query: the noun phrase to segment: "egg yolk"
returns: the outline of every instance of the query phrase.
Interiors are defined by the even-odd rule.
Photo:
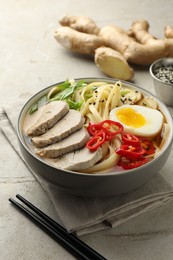
[[[127,125],[127,126],[131,126],[135,128],[138,128],[144,126],[146,122],[146,120],[143,115],[142,115],[138,112],[131,108],[121,108],[120,110],[116,111],[116,116],[121,123]]]

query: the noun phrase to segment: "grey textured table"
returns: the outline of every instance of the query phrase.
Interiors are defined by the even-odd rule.
[[[91,59],[67,52],[53,39],[53,32],[58,25],[58,20],[65,14],[81,14],[90,16],[101,26],[108,24],[115,24],[126,29],[130,27],[132,20],[146,18],[151,23],[151,33],[162,38],[164,25],[173,23],[172,16],[172,10],[173,0],[151,0],[111,1],[101,0],[97,1],[90,0],[86,1],[72,0],[55,1],[41,0],[20,1],[16,0],[0,0],[0,55],[1,59],[0,66],[0,102],[1,106],[27,92],[34,93],[46,86],[65,79],[92,76],[104,76],[96,67]],[[25,195],[32,201],[39,204],[42,209],[53,217],[55,215],[54,208],[43,190],[27,170],[16,154],[11,148],[2,134],[0,134],[0,149],[1,153],[0,166],[0,260],[11,260],[22,259],[27,260],[34,259],[38,260],[57,259],[74,259],[66,251],[36,226],[13,208],[8,202],[8,198],[18,193]],[[173,202],[160,208],[142,215],[110,231],[104,231],[81,237],[84,241],[104,255],[107,259],[128,260],[152,259],[163,260],[173,259]],[[153,92],[153,84],[148,72],[148,68],[135,67],[135,73],[134,82],[138,85]],[[167,174],[167,169],[172,166],[170,157],[162,170],[169,182],[173,182],[172,174]]]

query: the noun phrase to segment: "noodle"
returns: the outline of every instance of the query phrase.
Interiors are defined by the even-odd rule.
[[[91,121],[87,119],[91,119],[90,118],[94,119],[93,123],[97,123],[107,119],[109,119],[109,114],[110,110],[118,105],[120,98],[120,91],[122,84],[121,82],[117,82],[115,85],[111,84],[107,84],[102,82],[93,82],[84,87],[80,95],[78,92],[78,99],[81,94],[81,98],[84,102],[82,108],[80,112],[85,116],[87,122]],[[91,95],[90,99],[86,99],[86,97]],[[94,90],[92,90],[92,86],[93,87],[97,88]],[[92,113],[93,117],[90,117]]]
[[[94,120],[93,122],[98,123],[102,121],[103,121],[103,119],[100,115],[100,114],[96,109],[94,105],[90,105],[89,108],[89,109],[91,112],[93,116]],[[88,117],[88,114],[87,115]]]

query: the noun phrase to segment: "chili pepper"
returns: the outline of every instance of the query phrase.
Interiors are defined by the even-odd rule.
[[[90,123],[87,128],[87,129],[89,133],[89,134],[93,136],[102,130],[104,128],[99,124],[92,124]]]
[[[139,147],[140,145],[140,141],[138,137],[132,134],[127,133],[123,133],[125,134],[122,134],[122,140],[124,144],[131,145],[135,147]]]
[[[102,129],[105,131],[106,135],[106,141],[111,141],[114,136],[113,136],[111,132],[105,129]]]
[[[92,136],[90,140],[87,142],[86,147],[92,151],[94,151],[98,149],[98,147],[102,144],[107,141],[111,141],[113,137],[117,134],[122,132],[123,131],[123,127],[121,123],[112,121],[113,120],[104,120],[104,121],[98,124],[92,124],[92,123],[88,125],[87,129],[91,136]],[[116,131],[112,131],[112,128],[115,127],[118,129]]]
[[[90,138],[91,139],[87,142],[86,146],[89,150],[94,151],[96,151],[106,140],[106,132],[102,130],[96,134]]]
[[[116,149],[116,153],[129,159],[135,160],[133,159],[139,159],[144,155],[145,151],[146,150],[141,147],[136,147],[129,145],[123,144],[121,147]]]
[[[106,129],[110,132],[111,132],[112,135],[116,135],[122,132],[124,128],[122,124],[118,122],[111,120],[105,120],[99,124]],[[112,131],[113,128],[114,130],[115,126],[117,130],[116,131]]]
[[[105,128],[98,124],[90,124],[87,128],[88,131],[90,135],[94,136],[101,131],[104,131],[106,135],[106,141],[110,141],[112,139],[112,135],[111,132],[110,132]]]
[[[156,149],[155,148],[152,141],[151,141],[147,139],[141,139],[141,145],[144,150],[145,148],[145,155],[150,155],[154,154]]]
[[[148,162],[149,160],[146,158],[142,158],[139,160],[137,160],[133,161],[135,160],[130,160],[124,157],[121,157],[121,158],[118,163],[118,166],[122,167],[122,168],[127,170],[129,169],[133,169],[138,167]]]

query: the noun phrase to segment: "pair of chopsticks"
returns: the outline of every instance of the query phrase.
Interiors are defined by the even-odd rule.
[[[43,212],[23,197],[17,193],[16,198],[20,200],[25,206],[18,202],[12,198],[9,198],[9,201],[15,206],[23,213],[37,224],[60,244],[74,256],[78,259],[83,260],[106,260],[106,259],[93,249],[86,244],[76,236],[75,235],[70,233],[62,226],[56,222]],[[25,208],[26,205],[29,209]]]

